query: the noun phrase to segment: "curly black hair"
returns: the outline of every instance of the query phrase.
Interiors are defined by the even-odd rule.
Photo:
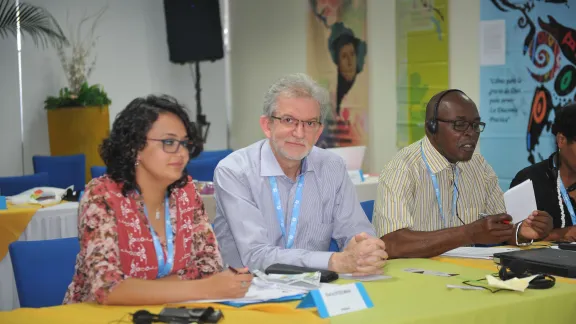
[[[573,102],[557,110],[554,123],[552,127],[552,134],[556,135],[561,132],[567,139],[569,143],[576,141],[576,102]]]
[[[196,127],[195,123],[190,120],[185,107],[177,102],[175,98],[165,95],[158,96],[148,95],[150,96],[137,98],[128,104],[126,108],[117,115],[108,138],[104,140],[100,147],[100,155],[107,168],[106,172],[112,180],[123,183],[122,193],[125,197],[131,190],[139,190],[135,177],[135,164],[138,152],[142,150],[147,144],[147,134],[159,115],[165,113],[171,113],[180,118],[184,125],[188,137],[194,145],[194,149],[190,150],[190,160],[200,154],[203,148],[203,142]],[[183,187],[187,182],[188,173],[184,168],[182,177],[170,185],[168,190]]]

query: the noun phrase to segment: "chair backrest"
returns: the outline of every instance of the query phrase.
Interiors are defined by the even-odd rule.
[[[220,157],[212,157],[214,158],[196,159],[190,160],[186,168],[189,175],[191,175],[194,180],[203,181],[213,181],[215,168],[221,159]]]
[[[61,156],[33,156],[34,173],[45,172],[49,174],[50,187],[65,188],[74,185],[74,190],[78,191],[83,190],[85,186],[86,166],[86,159],[84,154],[77,154],[79,155]]]
[[[374,200],[369,200],[360,203],[362,208],[370,222],[372,222],[373,211],[374,207]],[[337,244],[336,240],[332,239],[330,244],[329,251],[332,252],[339,252],[338,244]]]
[[[374,200],[369,200],[367,201],[361,202],[361,206],[363,209],[370,222],[372,222],[373,213],[374,207]]]
[[[5,196],[11,196],[19,194],[27,190],[37,187],[49,187],[49,175],[45,172],[29,175],[10,177],[0,177],[0,195]]]
[[[214,158],[218,158],[222,159],[229,155],[229,154],[233,152],[234,151],[230,149],[226,149],[224,150],[202,151],[196,158],[197,159],[204,159],[208,158],[209,159]]]
[[[105,174],[107,169],[105,166],[93,166],[90,168],[91,174],[91,178],[93,179],[101,176]]]
[[[31,307],[35,308],[61,305],[68,287],[72,280],[74,274],[76,257],[80,249],[78,238],[71,238],[37,241],[17,241],[10,244],[9,248],[19,300],[21,307]]]

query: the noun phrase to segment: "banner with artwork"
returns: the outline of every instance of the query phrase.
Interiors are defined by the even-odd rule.
[[[332,101],[332,109],[317,145],[324,148],[333,147],[367,145],[368,137],[368,70],[367,61],[368,45],[366,41],[366,0],[309,0],[307,35],[307,73],[313,78],[329,90]]]
[[[396,16],[397,86],[397,147],[402,148],[418,140],[424,136],[424,128],[426,104],[432,96],[436,93],[449,88],[449,61],[448,0],[396,0]]]
[[[481,60],[480,105],[481,115],[487,126],[481,137],[481,151],[498,175],[502,189],[507,189],[511,180],[520,169],[548,158],[556,149],[555,140],[550,131],[556,109],[576,99],[576,0],[530,1],[491,0],[481,2]]]

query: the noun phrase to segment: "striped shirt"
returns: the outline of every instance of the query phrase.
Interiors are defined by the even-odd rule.
[[[373,224],[379,237],[404,228],[416,231],[431,231],[438,230],[448,227],[454,227],[473,222],[479,219],[479,214],[484,213],[490,215],[505,212],[503,193],[499,186],[497,177],[494,171],[480,154],[475,153],[470,161],[452,164],[434,148],[428,138],[424,138],[401,150],[384,168],[379,178],[379,183],[373,218]],[[432,179],[422,156],[422,151],[428,162],[432,173],[436,175],[446,224],[442,220],[438,202]],[[452,205],[454,189],[457,193],[457,205],[455,218],[453,216]],[[455,190],[454,181],[455,167],[458,171],[458,181]]]
[[[279,263],[323,269],[327,269],[332,252],[328,252],[331,238],[335,238],[341,247],[346,245],[357,233],[365,232],[375,237],[375,232],[359,203],[354,186],[347,173],[343,159],[331,152],[315,147],[303,161],[300,174],[304,179],[300,212],[292,248],[286,249],[286,240],[282,233],[276,212],[269,177],[276,177],[287,235],[290,230],[297,183],[285,175],[274,155],[268,140],[263,140],[234,152],[219,163],[214,174],[216,209],[214,228],[224,262],[233,267],[245,267],[262,270],[275,263]]]

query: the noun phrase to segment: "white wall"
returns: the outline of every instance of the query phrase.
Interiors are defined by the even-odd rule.
[[[0,176],[4,176],[22,173],[21,150],[19,99],[18,68],[17,47],[16,37],[10,35],[6,38],[0,38],[0,141]]]
[[[262,109],[262,98],[268,86],[277,78],[285,74],[306,71],[306,19],[308,0],[243,0],[230,2],[230,72],[232,113],[231,134],[231,147],[236,149],[250,144],[263,137],[257,121]],[[161,0],[125,0],[112,2],[98,30],[101,37],[97,50],[99,57],[97,67],[90,82],[103,84],[112,99],[111,118],[133,98],[152,92],[165,92],[173,95],[189,106],[191,115],[195,115],[194,89],[189,69],[169,63],[165,35],[164,15]],[[369,171],[377,173],[396,152],[396,98],[395,1],[368,0],[368,33],[370,77],[370,146],[367,153]],[[29,44],[24,45],[24,88],[27,174],[31,172],[31,155],[49,153],[46,121],[42,103],[46,95],[55,93],[65,82],[57,57],[52,50],[40,51]],[[461,88],[477,103],[479,96],[479,50],[478,33],[480,0],[451,0],[449,10],[450,54],[450,87]],[[212,124],[207,149],[226,148],[226,118],[225,65],[222,59],[214,63],[202,63],[202,94],[204,111]],[[66,26],[66,8],[70,8],[72,18],[86,10],[93,13],[103,4],[85,0],[30,0],[44,6]],[[12,79],[1,73],[2,94],[14,94],[5,96],[0,135],[13,137],[15,123],[4,122],[4,116],[11,116],[9,120],[18,120],[12,109],[17,109],[17,91],[5,86]],[[18,141],[1,144],[0,176],[21,173]],[[4,72],[12,64],[6,64],[5,46],[1,46],[0,71]],[[11,107],[10,115],[4,112],[6,105]]]
[[[152,93],[164,93],[174,96],[188,107],[191,118],[195,119],[196,106],[194,84],[189,66],[174,65],[169,62],[163,1],[155,0],[124,0],[120,1],[108,1],[109,7],[101,20],[96,32],[100,37],[94,52],[98,55],[98,62],[88,82],[102,84],[113,102],[110,108],[111,124],[116,114],[134,98]],[[48,137],[46,113],[42,106],[47,95],[56,95],[59,89],[68,85],[54,49],[38,50],[29,39],[25,38],[22,49],[25,147],[25,173],[33,173],[31,158],[34,154],[50,154]],[[222,149],[227,147],[226,116],[225,65],[223,60],[213,62],[201,62],[202,100],[203,112],[212,124],[206,149]],[[69,25],[75,26],[84,13],[92,14],[98,11],[107,2],[84,0],[26,0],[32,4],[42,6],[54,15],[66,33]],[[17,148],[3,143],[1,153],[0,176],[22,174],[21,161]],[[13,123],[19,120],[17,100],[10,97],[10,105],[2,109],[2,127],[6,116]],[[1,73],[0,78],[1,93],[16,93],[17,89],[5,88],[5,84],[18,83],[13,75]],[[1,48],[2,57],[1,72],[11,68],[17,61],[5,59],[6,43],[4,39]],[[5,137],[14,132],[13,128],[0,128],[0,136]],[[70,25],[66,22],[69,11]]]
[[[270,83],[283,74],[306,71],[306,15],[308,0],[244,0],[231,2],[231,41],[232,45],[230,57],[231,61],[233,113],[232,128],[233,135],[232,148],[241,148],[263,137],[256,121],[260,115],[263,95]],[[378,173],[383,166],[396,152],[396,88],[395,9],[395,0],[368,0],[368,52],[370,85],[369,95],[370,113],[370,145],[367,154],[369,172]],[[449,10],[450,54],[450,87],[461,88],[477,103],[479,96],[479,61],[478,48],[479,0],[451,0]]]

